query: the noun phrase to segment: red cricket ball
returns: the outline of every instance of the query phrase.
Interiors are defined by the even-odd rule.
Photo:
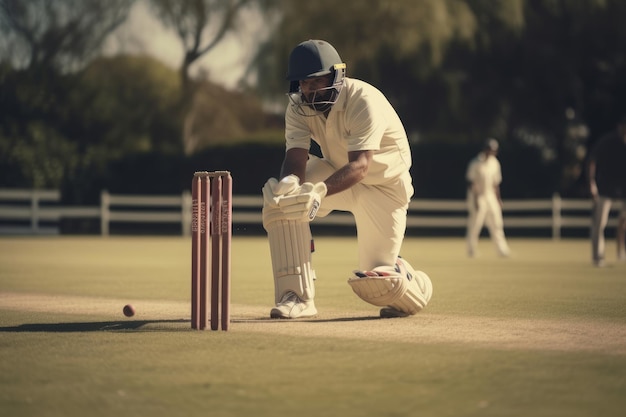
[[[135,314],[135,310],[133,306],[129,304],[128,304],[123,307],[123,312],[126,317],[131,317]]]

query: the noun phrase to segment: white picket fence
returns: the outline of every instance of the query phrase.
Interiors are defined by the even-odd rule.
[[[155,195],[127,195],[111,194],[106,191],[101,191],[100,206],[63,206],[59,204],[61,197],[59,190],[0,189],[0,234],[58,234],[60,219],[99,219],[101,235],[109,236],[111,223],[161,223],[180,224],[182,235],[189,235],[191,227],[191,195],[187,190],[180,195],[159,196]],[[557,194],[550,199],[506,200],[503,205],[505,229],[516,228],[550,230],[553,239],[560,239],[562,230],[569,228],[589,228],[590,222],[591,199],[562,199]],[[410,202],[407,228],[452,229],[464,229],[467,221],[467,209],[465,200],[443,200],[415,199]],[[263,201],[261,196],[234,195],[233,200],[233,225],[258,225],[262,223],[261,210]],[[349,213],[335,212],[326,217],[315,219],[316,224],[332,226],[354,226],[354,219]],[[613,210],[607,228],[617,227],[617,212]]]

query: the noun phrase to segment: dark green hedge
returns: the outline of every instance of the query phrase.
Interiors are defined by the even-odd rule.
[[[258,194],[268,177],[278,176],[284,152],[283,145],[257,145],[248,145],[211,148],[190,157],[164,155],[157,153],[132,154],[116,161],[104,168],[85,171],[63,187],[63,201],[70,204],[98,204],[100,190],[105,189],[112,193],[131,194],[177,194],[190,187],[192,176],[195,171],[229,170],[234,178],[233,193],[238,194]],[[479,152],[475,146],[453,145],[442,143],[413,145],[413,166],[411,170],[414,180],[416,198],[459,199],[465,196],[465,171],[469,160]],[[540,152],[534,148],[517,146],[513,147],[502,146],[499,157],[502,163],[504,180],[502,187],[503,198],[549,198],[556,190],[556,172],[553,164],[542,161]]]

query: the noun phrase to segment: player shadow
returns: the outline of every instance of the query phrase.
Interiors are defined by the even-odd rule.
[[[181,319],[175,320],[139,320],[117,321],[81,322],[55,323],[36,323],[5,327],[0,327],[0,332],[17,332],[40,332],[61,333],[84,332],[113,331],[141,330],[144,331],[167,330],[178,330],[178,328],[172,326],[173,324],[184,323],[189,323],[189,320]]]
[[[145,331],[147,332],[162,331],[186,331],[191,329],[189,319],[176,319],[174,320],[135,320],[113,321],[81,322],[49,323],[32,323],[10,326],[0,327],[0,333],[26,333],[31,332],[60,333],[89,332]],[[282,323],[318,323],[351,322],[377,320],[383,320],[378,316],[362,316],[358,317],[311,318],[293,319],[273,319],[268,317],[246,318],[231,318],[231,323],[267,323],[271,324]],[[180,326],[180,324],[185,324],[185,326]]]
[[[292,323],[296,322],[303,323],[322,323],[345,322],[370,321],[375,320],[384,320],[379,316],[361,316],[357,317],[346,317],[324,318],[318,318],[314,317],[310,318],[290,319],[276,319],[267,317],[263,317],[240,319],[231,319],[231,323]]]

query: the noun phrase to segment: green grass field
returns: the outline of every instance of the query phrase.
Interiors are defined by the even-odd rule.
[[[317,300],[319,316],[307,320],[277,321],[267,318],[273,302],[273,283],[266,238],[236,236],[233,241],[232,323],[230,332],[191,331],[189,318],[190,242],[183,237],[38,237],[0,238],[0,414],[4,416],[281,416],[507,416],[622,416],[626,407],[626,263],[616,263],[614,242],[607,242],[608,268],[592,268],[588,240],[510,239],[513,255],[509,260],[497,258],[489,240],[481,240],[479,259],[466,259],[462,238],[406,239],[402,256],[431,276],[435,291],[429,307],[417,315],[406,319],[379,319],[378,310],[357,298],[346,282],[356,262],[356,244],[352,238],[324,237],[316,239]],[[131,319],[122,315],[122,307],[131,302],[138,311]]]

